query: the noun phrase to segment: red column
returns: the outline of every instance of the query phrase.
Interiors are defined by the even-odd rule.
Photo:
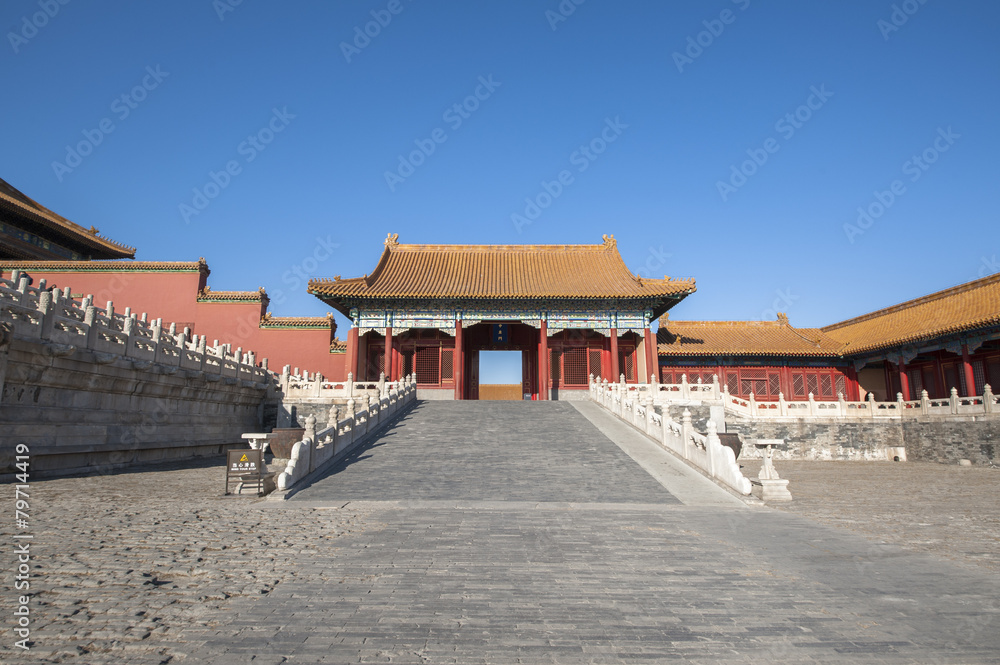
[[[962,353],[963,367],[965,376],[966,392],[965,396],[972,396],[976,394],[976,389],[973,369],[970,359],[967,344],[962,344]]]
[[[347,340],[347,354],[348,364],[347,371],[352,373],[354,380],[358,380],[358,356],[359,352],[358,335],[358,328],[352,325],[348,333]]]
[[[904,402],[911,400],[909,383],[909,379],[906,370],[906,366],[904,361],[901,358],[898,364],[901,390]]]
[[[654,350],[654,339],[650,327],[647,325],[644,331],[644,335],[646,364],[646,375],[641,383],[649,383],[651,374],[658,374],[656,366],[654,364],[654,358],[658,357]]]
[[[455,326],[455,337],[454,366],[453,371],[455,384],[454,391],[454,395],[456,400],[464,399],[464,366],[463,329],[461,319],[456,319]]]
[[[384,368],[387,382],[395,380],[392,375],[392,327],[387,325],[385,335]]]
[[[543,318],[540,323],[540,333],[539,360],[538,364],[539,368],[539,400],[549,400],[548,390],[549,386],[549,370],[548,372],[549,359],[547,337],[547,321]]]
[[[780,389],[785,399],[788,400],[792,399],[791,388],[791,375],[790,368],[786,365],[782,366],[779,374],[780,378]],[[720,383],[724,378],[720,376]],[[849,399],[849,396],[845,395],[845,399]]]
[[[618,383],[620,374],[618,346],[618,337],[617,328],[613,327],[610,330],[610,336],[611,372],[611,376],[608,380],[612,383]]]

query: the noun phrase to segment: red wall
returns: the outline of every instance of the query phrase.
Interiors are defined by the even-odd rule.
[[[176,322],[178,332],[190,327],[192,335],[205,335],[210,345],[216,340],[247,351],[254,351],[259,361],[267,357],[270,370],[280,373],[285,364],[311,373],[318,372],[333,380],[346,380],[345,353],[329,353],[331,340],[330,329],[290,328],[260,328],[259,323],[265,309],[260,301],[236,302],[198,302],[198,293],[202,285],[200,272],[49,272],[34,269],[29,271],[35,287],[45,278],[47,287],[70,287],[75,298],[93,294],[95,305],[103,309],[109,300],[113,301],[116,313],[124,313],[126,306],[138,315],[146,312],[148,320],[162,318],[165,326]],[[2,271],[0,276],[10,279],[10,271]]]
[[[147,311],[149,320],[162,317],[165,323],[176,322],[179,330],[185,327],[193,327],[196,321],[195,303],[201,275],[197,272],[171,273],[125,272],[111,273],[107,272],[47,272],[40,270],[30,270],[29,274],[33,280],[33,286],[38,286],[41,279],[45,279],[48,287],[62,288],[69,286],[75,298],[93,294],[95,306],[105,308],[109,300],[113,301],[117,312],[123,313],[126,307],[131,307],[133,312],[139,315]],[[2,276],[9,280],[11,271],[3,271]]]

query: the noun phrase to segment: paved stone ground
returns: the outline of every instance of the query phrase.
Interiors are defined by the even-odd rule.
[[[795,501],[774,505],[780,509],[864,534],[876,540],[934,554],[996,572],[1000,569],[1000,469],[980,466],[968,467],[930,463],[907,463],[875,462],[862,464],[839,461],[778,461],[776,465],[781,476],[789,479]],[[759,462],[743,462],[745,475],[756,476]]]
[[[35,646],[27,655],[14,652],[8,628],[0,653],[2,662],[129,663],[313,663],[382,662],[415,663],[632,663],[655,662],[736,663],[997,663],[1000,586],[987,571],[877,542],[779,509],[695,505],[690,499],[653,481],[569,404],[509,404],[482,411],[474,404],[426,403],[403,419],[386,443],[363,453],[290,502],[221,498],[222,464],[167,468],[104,477],[48,480],[32,483],[32,627]],[[822,482],[804,480],[793,491],[803,505],[833,501],[860,514],[870,507],[848,495],[810,495]],[[561,463],[539,470],[546,457],[533,433],[555,436],[554,422],[571,428],[571,440],[552,445]],[[433,435],[436,427],[461,418],[479,425],[483,435],[471,438],[459,428]],[[884,465],[875,493],[892,493],[897,466]],[[929,500],[916,494],[907,511],[919,515]],[[9,544],[4,550],[4,571],[14,567]],[[11,527],[0,527],[4,542],[11,543]],[[614,483],[599,483],[607,465]],[[488,462],[465,454],[469,450],[489,456]],[[426,438],[416,447],[407,432]]]

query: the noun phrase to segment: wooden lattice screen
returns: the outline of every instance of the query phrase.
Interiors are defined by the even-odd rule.
[[[415,371],[418,384],[440,384],[440,362],[439,347],[424,347],[416,350],[415,355]]]
[[[588,366],[587,349],[583,348],[573,348],[563,350],[563,372],[564,384],[568,386],[586,386],[588,383]]]
[[[441,349],[441,377],[442,381],[452,381],[454,376],[453,369],[453,365],[454,349]]]
[[[602,363],[601,361],[602,353],[600,349],[589,349],[589,374],[592,374],[595,378],[595,380],[602,380]]]

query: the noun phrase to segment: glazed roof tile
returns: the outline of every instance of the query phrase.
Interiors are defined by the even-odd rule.
[[[199,292],[197,299],[201,301],[234,302],[255,302],[268,301],[269,299],[264,288],[260,287],[257,291],[212,291],[207,285],[203,290]]]
[[[309,292],[330,303],[338,299],[439,298],[511,299],[548,298],[561,299],[682,297],[696,290],[694,280],[642,279],[632,274],[624,264],[613,238],[607,236],[603,245],[404,245],[395,242],[395,236],[390,236],[380,260],[374,271],[365,277],[345,279],[321,279],[309,281]]]
[[[322,317],[273,317],[269,311],[263,318],[260,323],[260,327],[281,328],[324,328],[329,329],[331,325],[335,326],[332,314]]]
[[[56,272],[198,272],[203,271],[207,276],[210,272],[203,258],[196,262],[172,262],[105,260],[75,261],[6,260],[0,260],[0,269],[7,270],[12,270]]]
[[[39,224],[56,231],[82,244],[90,246],[111,258],[134,258],[136,249],[100,235],[96,228],[87,229],[51,211],[24,194],[0,178],[0,205]]]
[[[665,316],[660,318],[657,336],[657,353],[662,356],[734,355],[739,356],[820,356],[831,357],[839,355],[840,343],[815,328],[793,328],[782,314],[777,321],[671,321]]]
[[[822,328],[821,332],[842,344],[842,354],[851,355],[907,344],[924,339],[1000,324],[1000,272],[986,277]]]

